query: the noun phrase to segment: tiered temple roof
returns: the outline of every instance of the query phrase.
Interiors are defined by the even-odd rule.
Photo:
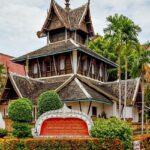
[[[118,101],[119,97],[118,85],[118,81],[113,82],[109,83],[103,83],[97,80],[92,79],[84,76],[78,75],[65,75],[61,76],[44,78],[40,79],[34,79],[14,74],[15,73],[9,73],[9,78],[14,89],[18,97],[24,97],[28,98],[32,100],[35,105],[36,105],[38,96],[43,92],[50,90],[54,90],[59,94],[62,101],[67,102],[91,101],[94,101],[111,105],[113,103],[112,100],[114,100]],[[140,82],[140,79],[133,79],[127,81],[128,85],[127,95],[128,105],[130,105],[134,104],[138,94]],[[122,102],[124,99],[124,85],[125,81],[122,81]],[[3,98],[4,94],[3,92],[2,100],[3,102]]]

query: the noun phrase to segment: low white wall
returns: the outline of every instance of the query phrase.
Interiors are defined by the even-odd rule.
[[[137,108],[135,107],[126,107],[126,118],[132,118],[133,119],[132,122],[138,122],[139,120],[139,113]],[[123,117],[125,114],[125,109],[123,112]]]

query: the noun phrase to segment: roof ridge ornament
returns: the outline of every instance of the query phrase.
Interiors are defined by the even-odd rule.
[[[70,0],[65,0],[66,4],[65,2],[66,8],[65,7],[66,11],[69,11],[70,9]]]

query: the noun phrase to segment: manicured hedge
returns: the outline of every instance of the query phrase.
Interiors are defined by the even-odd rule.
[[[0,149],[3,150],[113,150],[111,149],[118,150],[123,150],[123,146],[120,141],[116,140],[116,141],[109,140],[105,141],[101,141],[97,139],[90,139],[92,138],[86,139],[70,139],[66,138],[62,139],[45,139],[41,138],[43,139],[29,139],[23,140],[15,139],[7,140],[0,140]]]
[[[131,140],[132,135],[132,131],[130,126],[127,122],[120,120],[116,118],[112,118],[108,119],[97,119],[94,123],[94,125],[91,130],[91,135],[93,138],[106,139],[106,138],[109,139],[113,140],[118,139],[122,141],[124,143],[125,149],[133,149],[131,148],[132,146],[132,138]]]

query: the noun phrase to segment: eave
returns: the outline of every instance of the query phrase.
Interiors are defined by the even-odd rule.
[[[104,100],[100,99],[88,98],[89,99],[84,99],[70,100],[64,100],[62,101],[66,103],[73,102],[96,102],[104,104],[111,105],[114,103],[110,101],[111,102],[108,102]]]
[[[115,67],[119,66],[115,63],[102,56],[99,55],[91,51],[90,52],[86,50],[84,50],[81,48],[75,48],[74,51],[75,49],[79,51],[87,54],[93,57],[106,63],[114,67]],[[42,58],[43,57],[55,55],[65,53],[71,52],[74,50],[72,49],[66,49],[62,50],[57,50],[57,52],[50,52],[46,54],[42,54],[34,56],[30,56],[29,59],[30,60],[38,58]],[[22,62],[26,60],[26,58],[20,58],[16,59],[18,58],[14,59],[13,58],[12,62],[17,63]]]
[[[86,51],[80,48],[76,49],[87,54],[95,58],[103,61],[108,64],[109,64],[114,67],[118,67],[119,66],[115,63],[111,61],[104,57],[97,54],[92,51],[88,52],[90,51]],[[93,54],[92,55],[92,53],[93,53]],[[97,55],[97,56],[96,57],[96,55]]]

